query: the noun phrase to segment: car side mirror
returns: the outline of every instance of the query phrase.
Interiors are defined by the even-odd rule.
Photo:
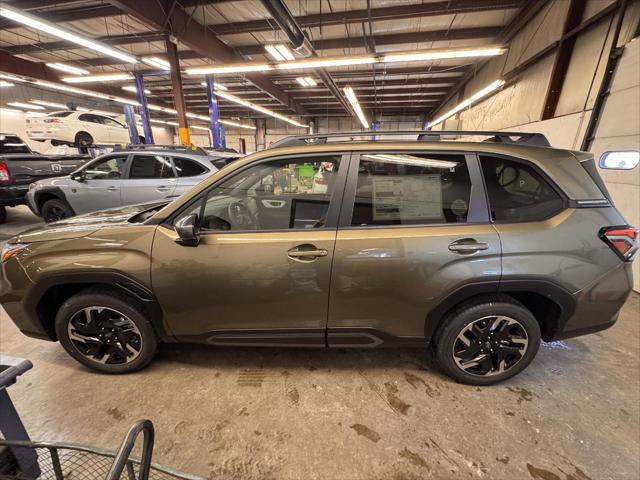
[[[71,173],[70,178],[75,181],[83,182],[86,181],[86,176],[84,170],[82,170]]]
[[[197,246],[200,240],[198,224],[198,215],[194,213],[180,219],[174,226],[175,230],[179,238],[175,240],[178,243],[185,246]]]

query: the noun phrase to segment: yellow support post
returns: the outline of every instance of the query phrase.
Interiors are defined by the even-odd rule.
[[[180,143],[183,145],[191,145],[190,134],[189,128],[187,127],[181,127],[177,130],[179,130],[179,135]]]

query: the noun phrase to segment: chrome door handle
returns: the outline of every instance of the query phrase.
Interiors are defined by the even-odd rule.
[[[466,254],[474,253],[480,251],[486,250],[490,247],[487,243],[483,242],[478,242],[472,239],[462,239],[449,244],[448,249],[453,252],[457,253]]]
[[[287,254],[290,257],[296,259],[310,259],[327,256],[329,252],[325,249],[314,249],[302,250],[298,247],[294,247],[294,248],[288,251]]]
[[[118,187],[114,186],[111,186],[107,187],[107,190],[110,191],[117,191],[118,189]]]
[[[157,189],[157,191],[161,192],[165,192],[169,191],[170,187],[166,186],[158,186]]]

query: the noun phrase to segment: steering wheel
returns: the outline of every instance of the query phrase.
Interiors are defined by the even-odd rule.
[[[258,225],[256,219],[247,206],[246,206],[240,201],[229,203],[228,208],[228,216],[231,221],[232,229],[257,229]]]

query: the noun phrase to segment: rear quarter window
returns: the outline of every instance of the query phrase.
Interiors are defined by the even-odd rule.
[[[173,157],[174,164],[178,177],[189,177],[196,176],[204,174],[207,170],[205,167],[194,161],[189,159],[177,157]]]
[[[546,179],[530,165],[505,158],[485,155],[480,155],[481,165],[489,199],[492,220],[500,222],[528,222],[544,220],[558,213],[564,209],[564,200]]]

